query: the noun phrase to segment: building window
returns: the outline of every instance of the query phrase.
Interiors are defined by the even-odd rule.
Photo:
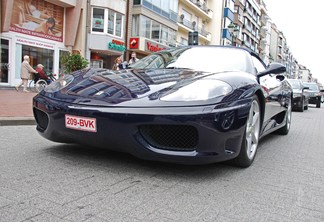
[[[140,35],[146,38],[151,38],[151,20],[144,16],[141,16],[140,19],[141,28]]]
[[[142,5],[152,11],[162,16],[171,20],[176,23],[177,21],[178,4],[178,0],[141,0],[143,1],[138,0],[134,0],[133,3],[135,5]]]
[[[121,37],[122,35],[122,15],[118,13],[116,15],[116,33],[115,33],[116,35]]]
[[[124,16],[121,14],[110,9],[97,8],[93,8],[92,14],[92,32],[108,33],[108,34],[120,37],[124,37],[123,36]]]
[[[160,24],[158,22],[154,21],[152,21],[152,32],[151,39],[153,39],[155,41],[159,42],[160,36]]]
[[[154,41],[167,45],[171,46],[175,46],[176,42],[176,30],[174,30],[164,25],[163,25],[156,21],[152,20],[145,16],[141,15],[135,15],[134,17],[133,15],[132,28],[133,28],[132,32],[132,36],[139,36],[154,40]]]
[[[109,10],[108,19],[108,33],[113,35],[114,34],[115,22],[115,13],[111,10]]]
[[[93,8],[92,25],[92,31],[97,32],[104,32],[104,9],[94,8]]]

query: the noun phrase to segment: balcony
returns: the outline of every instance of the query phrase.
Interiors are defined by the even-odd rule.
[[[206,31],[204,27],[198,27],[198,31],[199,35],[200,35],[206,39],[206,40],[211,41],[211,33],[207,31]]]
[[[191,30],[193,30],[195,28],[192,23],[192,22],[184,18],[183,15],[180,15],[178,18],[178,23],[182,25]]]
[[[209,18],[207,19],[212,19],[213,15],[213,11],[209,8],[208,8],[206,4],[199,0],[179,0],[180,3],[181,1],[184,5],[197,12],[199,12],[199,15],[202,17]]]
[[[168,19],[174,21],[172,22],[177,22],[177,13],[171,10],[168,11],[170,12],[167,12],[156,6],[149,1],[145,0],[143,0],[142,3],[143,4],[140,4],[140,1],[133,5],[141,5],[145,7],[154,12]]]
[[[262,26],[266,26],[267,23],[269,19],[270,18],[266,15],[262,15],[261,19],[259,20],[261,20],[261,24]]]
[[[206,41],[211,41],[211,33],[205,30],[205,28],[200,26],[197,27],[195,23],[183,18],[184,17],[180,16],[179,15],[178,20],[179,29],[187,32],[198,31],[199,37]]]
[[[77,3],[77,0],[46,0],[49,2],[53,4],[58,5],[64,7],[75,7]]]
[[[230,19],[232,21],[234,21],[234,13],[228,8],[224,8],[224,17],[226,17]]]

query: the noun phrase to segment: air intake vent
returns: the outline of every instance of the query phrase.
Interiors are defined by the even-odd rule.
[[[196,128],[192,126],[184,125],[145,125],[139,127],[139,131],[143,138],[152,146],[159,149],[177,151],[192,151],[196,149],[198,142],[198,133]]]

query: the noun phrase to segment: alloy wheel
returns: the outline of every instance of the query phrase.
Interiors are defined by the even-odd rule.
[[[249,115],[246,128],[246,148],[247,156],[251,161],[254,157],[257,149],[259,139],[260,127],[260,107],[257,101],[253,100],[249,114]]]

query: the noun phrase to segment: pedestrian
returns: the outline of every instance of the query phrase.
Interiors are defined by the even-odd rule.
[[[115,60],[115,64],[113,66],[112,70],[121,70],[125,68],[123,64],[122,63],[122,59],[119,57],[118,56]]]
[[[132,52],[131,57],[131,58],[128,63],[128,65],[130,65],[138,61],[139,60],[136,56],[136,52]]]
[[[36,70],[38,73],[39,80],[40,79],[42,79],[46,81],[48,85],[49,84],[51,83],[51,81],[47,75],[46,74],[44,70],[44,66],[42,64],[38,64]]]
[[[30,59],[28,55],[25,55],[23,59],[25,59],[24,60],[21,65],[21,80],[22,80],[20,84],[19,84],[15,87],[18,92],[19,87],[23,85],[23,92],[30,92],[27,89],[28,80],[31,79],[32,75],[35,73],[37,73],[37,71],[32,68],[29,63]]]

